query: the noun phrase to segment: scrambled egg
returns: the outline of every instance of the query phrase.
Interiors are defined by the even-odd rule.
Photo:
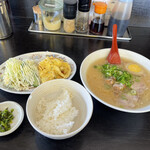
[[[54,79],[67,78],[70,76],[71,72],[71,68],[69,64],[70,63],[64,62],[65,61],[59,58],[57,58],[50,56],[52,57],[47,57],[42,61],[39,63],[38,67],[40,76],[42,83],[43,83],[50,80]]]

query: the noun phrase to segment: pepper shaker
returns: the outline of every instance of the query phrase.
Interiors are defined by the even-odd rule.
[[[76,31],[80,33],[86,33],[88,31],[89,21],[89,16],[90,2],[89,0],[79,0],[78,5],[78,11],[76,21]]]

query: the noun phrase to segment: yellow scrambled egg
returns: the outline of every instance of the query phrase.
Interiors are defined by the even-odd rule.
[[[47,57],[42,61],[39,63],[38,67],[40,76],[42,83],[43,83],[50,80],[54,79],[67,78],[70,76],[71,72],[71,68],[69,64],[70,63],[68,63],[63,60],[59,58],[57,58],[50,56],[52,57]]]

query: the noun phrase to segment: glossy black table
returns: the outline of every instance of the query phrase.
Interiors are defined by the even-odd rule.
[[[0,137],[0,149],[3,150],[68,150],[72,149],[75,150],[150,150],[150,113],[136,114],[126,113],[117,111],[107,107],[99,102],[93,98],[94,108],[93,114],[91,119],[89,123],[80,133],[73,137],[69,139],[58,141],[49,139],[41,135],[32,128],[27,119],[26,114],[22,123],[20,127],[16,131],[11,134],[4,137]],[[79,73],[80,65],[84,58],[89,54],[94,51],[99,49],[111,47],[111,41],[104,40],[100,39],[94,39],[78,37],[69,36],[65,36],[45,34],[30,33],[27,31],[32,19],[18,18],[14,18],[13,23],[13,27],[14,31],[13,35],[9,38],[5,40],[0,40],[0,64],[7,60],[9,58],[18,55],[30,52],[39,51],[49,51],[58,52],[66,55],[72,58],[76,62],[77,66],[77,72],[72,80],[76,81],[82,84],[80,78]],[[118,42],[118,47],[131,50],[143,55],[150,59],[150,28],[135,28],[131,27],[129,28],[133,38],[130,42]],[[26,112],[26,102],[29,95],[20,95],[8,93],[0,90],[0,102],[11,100],[19,103],[23,108]]]

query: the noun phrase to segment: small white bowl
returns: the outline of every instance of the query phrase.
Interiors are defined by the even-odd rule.
[[[14,117],[14,119],[12,121],[11,125],[11,129],[5,132],[0,132],[0,136],[4,136],[9,134],[13,132],[20,126],[22,122],[24,117],[24,113],[23,109],[18,103],[11,101],[6,101],[1,103],[0,104],[0,110],[6,110],[4,109],[8,108],[8,110],[14,109],[13,113]]]
[[[57,139],[57,140],[69,138],[75,135],[81,131],[88,123],[92,115],[93,109],[93,103],[92,99],[90,95],[85,88],[78,83],[70,80],[64,79],[55,79],[57,80],[52,80],[44,83],[36,88],[30,95],[27,101],[26,107],[26,111],[27,117],[31,125],[36,131],[45,136],[52,139]],[[74,98],[72,99],[73,105],[74,106],[79,110],[79,113],[70,133],[62,135],[55,135],[44,132],[41,129],[40,130],[36,124],[36,108],[38,103],[41,98],[48,98],[52,95],[57,93],[55,93],[58,89],[62,89],[64,88],[69,90],[67,91],[70,91]]]
[[[88,67],[97,60],[101,58],[105,58],[107,57],[109,53],[111,48],[108,48],[104,49],[98,50],[88,55],[83,61],[80,68],[80,77],[82,82],[84,86],[95,99],[107,106],[116,110],[123,111],[123,112],[136,113],[140,113],[149,112],[150,110],[150,105],[147,106],[139,109],[132,109],[132,110],[120,108],[107,103],[98,97],[91,91],[86,79],[86,75]],[[143,66],[148,70],[150,71],[150,60],[143,56],[137,53],[127,50],[123,49],[119,49],[120,58],[121,57],[122,57],[133,61],[138,63],[139,64]]]

